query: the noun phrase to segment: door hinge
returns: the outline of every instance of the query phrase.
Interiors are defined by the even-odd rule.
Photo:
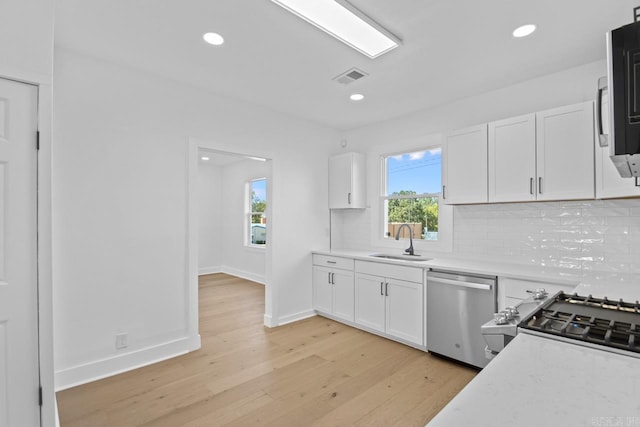
[[[38,393],[39,397],[39,406],[43,406],[43,390],[41,386],[40,385]]]
[[[39,150],[40,148],[40,133],[38,130],[36,133],[36,149]]]

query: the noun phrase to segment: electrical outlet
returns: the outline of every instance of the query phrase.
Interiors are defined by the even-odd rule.
[[[128,333],[118,333],[120,334],[116,334],[115,348],[118,349],[122,349],[127,348],[128,344]]]

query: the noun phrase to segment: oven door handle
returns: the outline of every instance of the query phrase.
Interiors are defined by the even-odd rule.
[[[461,281],[442,278],[438,277],[439,278],[430,278],[432,279],[427,278],[427,287],[430,282],[434,282],[462,287],[471,288],[490,291],[493,287],[492,285],[472,282]]]

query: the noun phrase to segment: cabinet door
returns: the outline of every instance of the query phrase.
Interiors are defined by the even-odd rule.
[[[443,201],[448,204],[487,203],[487,124],[451,132],[447,137],[446,146],[446,167],[443,176],[445,183],[443,187]]]
[[[360,153],[346,153],[330,157],[329,162],[329,209],[362,208],[366,208],[366,167],[365,163],[366,159],[364,155]]]
[[[531,114],[489,123],[488,128],[488,197],[490,202],[508,202],[536,200],[536,137],[535,114]]]
[[[354,275],[352,271],[338,270],[334,270],[332,275],[333,287],[333,309],[332,314],[336,317],[353,322],[354,320]]]
[[[593,102],[578,104],[554,109],[542,112],[536,114],[537,148],[537,175],[538,181],[537,200],[557,200],[586,199],[594,197],[594,116]]]
[[[314,266],[313,269],[313,289],[314,309],[318,311],[330,314],[332,313],[332,291],[331,276],[332,270],[326,267]]]
[[[386,292],[386,332],[390,335],[419,345],[423,345],[423,334],[425,325],[425,321],[423,315],[424,310],[423,303],[423,285],[421,284],[392,279],[387,279]]]
[[[355,322],[361,325],[380,332],[385,332],[385,302],[384,289],[385,279],[381,277],[356,274],[355,285]]]
[[[344,154],[330,157],[329,162],[329,209],[340,209],[350,207],[350,200],[352,189],[351,177],[352,173],[351,167],[352,159],[351,153]]]

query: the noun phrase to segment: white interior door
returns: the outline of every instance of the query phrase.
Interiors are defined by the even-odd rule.
[[[0,78],[0,427],[11,426],[27,427],[40,425],[37,307],[37,154],[36,143],[37,121],[37,87]]]

